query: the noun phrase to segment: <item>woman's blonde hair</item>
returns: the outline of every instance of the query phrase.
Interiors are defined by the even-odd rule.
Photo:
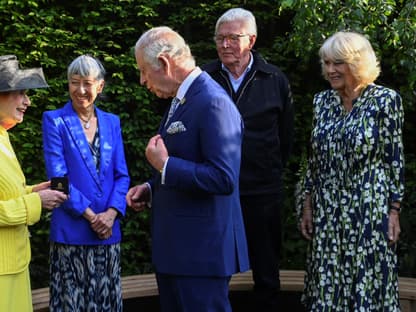
[[[345,31],[340,31],[325,40],[319,51],[322,68],[322,73],[325,79],[328,79],[327,75],[324,69],[324,61],[327,59],[337,62],[341,61],[349,65],[352,74],[360,84],[361,86],[365,86],[375,81],[380,73],[380,66],[374,51],[370,43],[366,37],[358,33]]]

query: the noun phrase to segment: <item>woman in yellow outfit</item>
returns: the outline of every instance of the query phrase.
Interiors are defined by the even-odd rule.
[[[0,56],[0,311],[17,312],[33,311],[32,304],[31,291],[28,267],[31,255],[28,226],[39,221],[42,207],[51,210],[68,198],[64,193],[50,189],[50,181],[31,186],[26,185],[25,177],[19,164],[10,142],[7,130],[22,122],[25,113],[31,102],[26,93],[27,89],[43,88],[48,86],[46,82],[41,68],[27,69],[20,69],[16,56],[12,55]]]

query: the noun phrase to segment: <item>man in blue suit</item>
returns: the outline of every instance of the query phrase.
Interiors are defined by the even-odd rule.
[[[173,107],[163,118],[157,135],[150,139],[146,148],[146,157],[155,170],[154,178],[143,184],[132,187],[126,197],[128,205],[138,212],[151,203],[152,215],[152,254],[160,296],[161,311],[219,312],[231,310],[228,294],[228,286],[232,274],[245,271],[249,269],[246,240],[240,204],[238,183],[243,125],[240,115],[231,99],[222,88],[196,65],[188,45],[180,35],[167,27],[156,27],[145,32],[136,43],[135,56],[140,75],[140,83],[160,98],[174,98]]]

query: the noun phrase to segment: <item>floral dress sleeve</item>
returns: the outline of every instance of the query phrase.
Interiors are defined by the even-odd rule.
[[[380,104],[382,105],[383,119],[381,134],[384,139],[384,164],[388,182],[389,192],[389,202],[401,202],[404,194],[404,155],[402,139],[402,128],[404,120],[404,113],[402,105],[402,100],[399,94],[392,90],[391,89],[388,96],[384,96],[385,101]]]

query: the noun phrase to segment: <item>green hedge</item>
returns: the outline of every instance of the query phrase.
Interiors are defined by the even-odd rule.
[[[312,95],[328,86],[321,76],[317,51],[324,38],[338,30],[348,29],[366,32],[381,60],[382,74],[378,82],[398,90],[404,99],[406,119],[404,134],[406,158],[406,194],[401,221],[402,233],[399,246],[400,274],[406,276],[416,276],[416,212],[415,183],[416,169],[415,144],[415,121],[416,41],[416,1],[367,0],[345,1],[332,0],[234,1],[176,1],[94,0],[76,1],[38,0],[26,1],[1,0],[0,5],[0,54],[16,54],[24,67],[42,66],[50,88],[36,91],[31,97],[33,106],[26,115],[24,122],[10,131],[12,141],[29,183],[36,183],[45,179],[41,134],[41,114],[45,110],[61,107],[68,99],[66,69],[69,63],[81,53],[89,53],[102,60],[107,71],[105,94],[98,104],[103,109],[117,114],[121,117],[127,161],[133,185],[149,178],[150,170],[144,156],[144,149],[148,139],[156,132],[162,114],[167,106],[165,102],[154,98],[146,89],[140,86],[133,53],[134,44],[142,32],[152,26],[167,25],[179,31],[190,45],[199,65],[216,57],[215,46],[212,40],[216,19],[228,8],[239,6],[252,10],[258,21],[259,35],[255,48],[286,72],[291,82],[296,106],[296,145],[286,173],[286,200],[283,208],[284,222],[284,247],[281,266],[286,269],[303,269],[306,242],[299,235],[296,225],[294,189],[301,172],[310,129]],[[129,211],[123,222],[122,275],[151,272],[150,255],[149,212],[137,214]],[[32,238],[32,288],[46,286],[48,282],[48,248],[49,214],[44,212],[41,222],[31,227]]]

